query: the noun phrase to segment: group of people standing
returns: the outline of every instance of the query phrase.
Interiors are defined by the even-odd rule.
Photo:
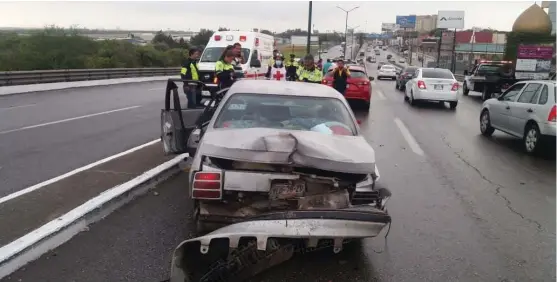
[[[323,66],[321,59],[316,63],[312,54],[307,54],[299,63],[295,59],[295,55],[291,54],[289,60],[285,60],[284,56],[278,50],[274,50],[273,54],[268,63],[268,67],[265,77],[271,80],[294,81],[314,83],[321,83],[324,75],[328,72],[329,68],[334,67],[333,80],[333,88],[344,95],[347,84],[347,80],[350,75],[349,69],[344,66],[343,60],[336,60],[336,68],[329,58]],[[247,61],[242,54],[240,42],[227,46],[215,65],[215,79],[220,90],[230,87],[239,78],[243,77],[243,73],[240,66]],[[189,57],[182,66],[181,71],[181,78],[185,80],[190,80],[199,81],[198,67],[197,63],[201,54],[199,49],[193,48],[189,50]],[[198,106],[201,100],[201,89],[199,84],[192,84],[184,83],[183,89],[188,101],[188,108],[194,108]]]

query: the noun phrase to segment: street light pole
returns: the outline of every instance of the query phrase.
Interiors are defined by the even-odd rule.
[[[360,27],[359,25],[355,27],[350,27],[351,30],[352,28],[352,34],[351,32],[352,37],[351,52],[350,57],[349,59],[353,60],[354,49],[355,43],[354,32],[356,28]]]
[[[311,42],[311,36],[312,18],[312,1],[309,1],[309,5],[308,26],[307,46],[307,54],[310,54]]]
[[[360,7],[358,6],[357,6],[349,10],[346,10],[342,8],[339,6],[337,6],[337,7],[346,13],[345,24],[345,38],[344,57],[346,57],[346,52],[347,48],[346,47],[347,42],[347,38],[348,20],[348,14],[352,11]]]

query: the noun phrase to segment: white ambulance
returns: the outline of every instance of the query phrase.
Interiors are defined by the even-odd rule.
[[[229,31],[220,31],[214,33],[211,37],[199,60],[198,64],[200,80],[210,88],[210,91],[215,91],[218,87],[215,78],[215,64],[220,58],[227,46],[239,42],[242,46],[242,52],[245,59],[246,63],[241,66],[244,77],[250,79],[263,79],[268,67],[268,61],[272,56],[272,52],[275,47],[274,37],[269,35],[257,32]],[[207,96],[209,93],[204,92],[202,96]]]

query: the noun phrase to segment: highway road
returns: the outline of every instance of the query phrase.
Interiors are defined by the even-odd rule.
[[[555,208],[555,152],[548,152],[545,157],[529,157],[520,150],[520,140],[496,132],[491,139],[480,136],[478,120],[480,101],[473,96],[463,97],[455,111],[435,103],[412,107],[404,102],[402,93],[395,90],[394,81],[381,80],[373,83],[372,107],[369,113],[357,112],[364,134],[377,153],[377,162],[381,172],[381,184],[393,191],[393,197],[389,204],[393,225],[388,239],[378,238],[364,240],[363,244],[336,255],[329,251],[298,257],[257,277],[253,281],[474,281],[555,281]],[[115,281],[160,281],[169,277],[171,251],[181,240],[191,237],[191,202],[187,200],[183,184],[187,177],[184,173],[159,186],[154,193],[149,193],[92,226],[69,242],[1,281],[78,281],[82,282]],[[143,119],[143,132],[132,125],[129,135],[119,132],[124,136],[151,139],[158,134],[158,116],[155,112],[160,106],[160,91],[139,93],[135,103],[144,107],[117,113],[109,119],[114,122],[135,116]],[[122,99],[136,94],[125,92],[125,88],[111,87],[111,93]],[[110,117],[106,116],[104,120],[83,122],[98,127]],[[375,77],[376,64],[367,64],[368,70]],[[115,108],[135,105],[122,101]],[[126,86],[131,92],[138,86]]]

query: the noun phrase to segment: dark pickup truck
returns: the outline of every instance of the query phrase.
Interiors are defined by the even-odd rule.
[[[467,70],[464,71],[463,94],[468,95],[470,90],[471,91],[481,92],[483,101],[494,97],[494,94],[500,94],[517,81],[514,74],[513,64],[509,61],[481,61],[475,65],[469,73]]]

